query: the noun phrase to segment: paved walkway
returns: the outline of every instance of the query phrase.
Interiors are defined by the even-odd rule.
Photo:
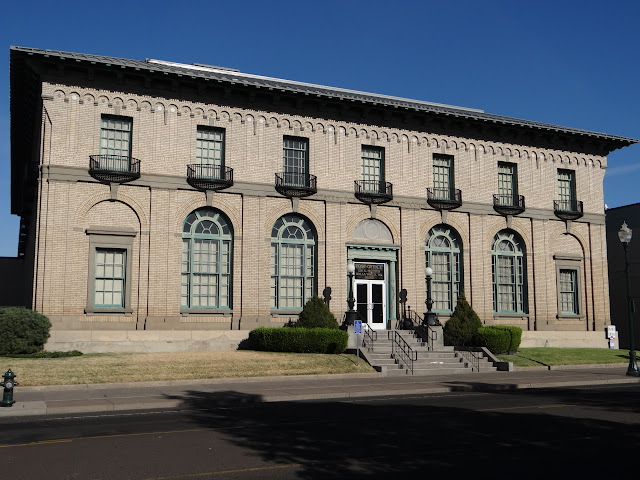
[[[335,400],[379,396],[386,396],[464,391],[498,391],[535,388],[548,388],[608,384],[640,383],[640,378],[626,376],[627,364],[618,364],[611,366],[594,365],[550,370],[542,368],[520,369],[513,372],[504,372],[432,376],[382,377],[376,374],[317,375],[181,381],[29,387],[16,387],[14,391],[15,404],[9,408],[0,408],[0,419],[17,416],[71,414],[133,410],[177,408],[195,408],[252,403],[309,400]]]

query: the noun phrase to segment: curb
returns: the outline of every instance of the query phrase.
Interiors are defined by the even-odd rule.
[[[424,395],[438,393],[467,392],[499,392],[534,389],[544,389],[599,385],[614,385],[640,383],[640,378],[624,378],[587,380],[570,380],[558,382],[521,382],[502,384],[460,385],[450,386],[437,386],[421,388],[407,388],[390,391],[381,389],[376,391],[356,392],[341,391],[326,393],[311,393],[299,394],[293,393],[265,395],[261,397],[261,403],[291,402],[313,400],[344,400],[377,397],[389,397],[407,395]],[[106,399],[60,400],[18,402],[10,409],[0,409],[0,418],[6,418],[30,416],[79,414],[151,410],[178,409],[182,406],[182,399],[167,398],[163,395],[148,395],[143,397],[130,397]]]

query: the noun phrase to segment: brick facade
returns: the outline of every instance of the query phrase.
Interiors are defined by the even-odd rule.
[[[163,89],[141,94],[139,88],[68,73],[63,79],[43,75],[40,85],[42,122],[38,131],[38,181],[35,216],[30,232],[33,249],[33,307],[50,317],[56,329],[98,330],[105,329],[171,330],[188,329],[249,330],[261,325],[280,325],[296,315],[270,309],[270,251],[272,226],[279,218],[295,210],[312,224],[317,234],[316,289],[319,295],[327,285],[332,288],[331,309],[340,320],[346,308],[348,250],[363,242],[353,237],[359,223],[373,216],[387,227],[393,242],[382,246],[395,253],[396,290],[387,294],[389,327],[394,327],[398,311],[397,291],[403,287],[408,293],[408,305],[422,313],[425,308],[425,238],[431,228],[444,222],[458,233],[462,241],[463,285],[466,296],[485,324],[515,324],[526,330],[600,331],[610,323],[602,185],[607,160],[605,154],[531,145],[505,128],[500,142],[492,135],[446,135],[427,128],[404,127],[398,120],[368,123],[366,118],[344,120],[307,108],[268,108],[264,101],[252,106],[202,99]],[[233,228],[231,309],[192,312],[180,308],[182,225],[189,213],[208,204],[227,216]],[[127,272],[129,312],[87,312],[90,300],[91,231],[129,231],[131,271]],[[127,117],[132,120],[132,156],[141,162],[141,178],[114,188],[93,179],[87,172],[89,156],[99,152],[100,122],[104,115]],[[501,316],[495,312],[492,281],[492,242],[498,231],[517,232],[524,242],[526,270],[526,313]],[[225,133],[225,164],[233,169],[234,185],[209,197],[186,183],[186,165],[195,162],[196,130],[199,125],[221,128]],[[274,191],[274,173],[282,170],[283,136],[308,138],[310,173],[318,177],[318,192],[295,203]],[[393,184],[393,200],[373,209],[354,198],[353,181],[361,178],[362,145],[384,148],[385,180]],[[443,215],[426,203],[425,188],[433,186],[433,154],[449,154],[454,160],[455,187],[463,192],[462,206]],[[526,198],[526,211],[509,219],[492,210],[492,194],[497,193],[498,161],[517,164],[518,192]],[[558,314],[557,261],[567,256],[579,263],[579,315],[567,319]],[[584,217],[569,223],[554,216],[553,201],[558,196],[557,169],[574,170],[577,198],[584,202]]]

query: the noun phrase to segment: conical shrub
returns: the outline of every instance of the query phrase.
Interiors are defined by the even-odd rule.
[[[296,327],[309,328],[340,328],[335,317],[330,311],[328,307],[321,298],[315,295],[310,299],[308,300],[299,316],[298,320],[295,325]]]
[[[473,346],[477,336],[478,329],[482,327],[482,323],[477,314],[469,304],[463,292],[458,296],[457,304],[452,316],[446,323],[443,329],[444,341],[445,345],[464,346]]]

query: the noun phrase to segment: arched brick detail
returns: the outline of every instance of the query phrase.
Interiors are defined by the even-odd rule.
[[[193,211],[202,208],[207,208],[205,194],[201,192],[193,192],[193,196],[183,201],[177,210],[173,220],[173,232],[181,232],[185,218]],[[237,235],[242,224],[241,219],[241,215],[237,208],[230,203],[224,196],[214,194],[212,207],[221,211],[228,217],[233,226],[235,234]]]

